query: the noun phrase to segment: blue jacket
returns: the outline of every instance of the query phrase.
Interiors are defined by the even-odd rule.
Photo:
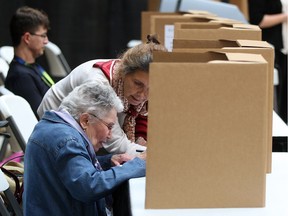
[[[31,67],[21,64],[14,60],[10,63],[9,70],[7,76],[5,80],[5,87],[11,91],[15,94],[20,96],[27,100],[35,114],[38,118],[37,109],[40,104],[42,99],[49,88],[41,78],[41,77],[37,71],[36,67]]]
[[[61,215],[94,215],[105,215],[105,204],[104,197],[110,194],[116,186],[129,179],[132,178],[145,176],[146,162],[137,157],[121,166],[111,167],[111,155],[97,157],[102,167],[105,171],[98,170],[93,165],[92,160],[87,150],[88,144],[78,131],[66,123],[53,112],[46,112],[43,117],[36,126],[28,142],[25,153],[24,164],[25,168],[24,177],[24,184],[23,205],[24,215],[30,216]]]

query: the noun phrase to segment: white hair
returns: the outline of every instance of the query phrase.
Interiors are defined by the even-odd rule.
[[[112,87],[108,84],[103,83],[98,81],[89,81],[75,88],[65,97],[60,105],[59,109],[64,109],[68,111],[74,119],[79,120],[80,114],[87,112],[91,112],[97,114],[101,119],[109,112],[114,109],[118,112],[123,112],[123,105],[120,99],[116,94]]]

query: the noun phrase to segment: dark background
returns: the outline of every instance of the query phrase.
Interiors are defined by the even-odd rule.
[[[140,39],[141,23],[141,11],[147,10],[148,4],[148,0],[0,0],[0,46],[7,45],[11,46],[9,30],[9,23],[12,15],[18,7],[26,5],[32,7],[44,10],[48,15],[50,21],[51,27],[50,31],[48,32],[49,40],[59,46],[68,63],[72,69],[82,63],[91,59],[104,58],[115,58],[127,48],[127,43],[132,39]]]

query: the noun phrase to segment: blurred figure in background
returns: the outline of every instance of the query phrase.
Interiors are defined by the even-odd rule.
[[[20,96],[27,100],[38,119],[37,109],[42,99],[46,92],[54,83],[52,79],[44,69],[40,65],[36,63],[36,58],[37,58],[44,54],[44,50],[45,46],[48,42],[47,32],[50,24],[48,17],[45,12],[25,6],[18,9],[12,17],[10,24],[10,32],[14,50],[14,57],[10,65],[8,73],[5,82],[5,87],[15,94]]]
[[[287,119],[287,53],[283,53],[283,49],[284,45],[283,43],[282,24],[287,22],[288,14],[283,11],[281,0],[248,0],[249,14],[250,23],[257,25],[262,29],[262,40],[270,43],[274,46],[275,52],[275,67],[278,71],[279,77],[279,84],[276,88],[276,98],[277,100],[275,110],[283,120],[286,124],[288,122]]]

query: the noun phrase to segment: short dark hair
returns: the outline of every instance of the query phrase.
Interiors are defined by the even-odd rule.
[[[44,11],[32,8],[27,6],[23,6],[23,7],[18,8],[15,13],[12,17],[10,23],[10,31],[12,42],[12,43],[14,47],[19,45],[21,40],[21,37],[24,33],[29,32],[34,33],[41,26],[48,30],[50,27],[50,23],[47,15]]]

